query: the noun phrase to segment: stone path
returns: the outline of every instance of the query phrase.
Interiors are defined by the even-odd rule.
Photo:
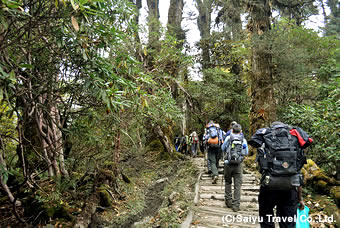
[[[258,218],[258,202],[259,182],[254,173],[244,170],[243,178],[243,182],[241,190],[241,200],[240,211],[234,213],[231,208],[226,208],[224,201],[224,179],[223,182],[223,187],[221,184],[223,176],[221,173],[219,176],[217,184],[213,184],[210,176],[206,173],[207,171],[204,158],[194,158],[193,163],[199,168],[200,172],[199,180],[196,189],[195,205],[193,211],[193,216],[190,228],[206,228],[229,227],[260,227],[257,221],[255,222]],[[222,162],[220,165],[219,172],[223,172]]]

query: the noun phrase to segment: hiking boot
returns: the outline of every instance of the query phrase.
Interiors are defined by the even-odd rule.
[[[232,208],[232,201],[230,200],[226,200],[225,198],[225,204],[228,208]]]
[[[241,209],[239,207],[232,207],[233,212],[237,212]]]
[[[217,182],[218,176],[214,176],[212,182],[212,184],[216,184]]]

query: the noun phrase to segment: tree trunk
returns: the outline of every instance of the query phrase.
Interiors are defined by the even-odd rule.
[[[250,1],[249,6],[251,19],[249,22],[248,27],[251,33],[253,44],[252,48],[250,80],[251,88],[250,94],[251,98],[251,107],[249,116],[250,122],[250,134],[254,134],[257,129],[267,126],[273,121],[276,120],[276,103],[274,97],[272,67],[272,55],[264,50],[266,49],[260,47],[257,43],[267,31],[271,29],[270,22],[271,9],[269,0],[260,1],[260,0]]]
[[[171,0],[170,3],[170,5],[168,13],[168,21],[167,25],[169,34],[170,34],[176,37],[178,41],[179,40],[184,40],[185,38],[185,34],[181,27],[182,18],[184,4],[183,0]],[[177,48],[180,48],[182,45],[179,41]]]
[[[137,28],[134,33],[136,49],[136,53],[135,54],[137,60],[142,61],[143,57],[142,57],[143,55],[141,46],[139,32],[138,34],[139,22],[140,10],[142,7],[142,0],[136,0],[136,3],[132,0],[129,1],[136,5],[136,14],[134,20],[137,26]]]
[[[241,6],[239,0],[231,0],[233,10],[230,13],[231,21],[232,21],[231,25],[232,31],[232,37],[233,41],[239,41],[241,37],[242,28],[241,13]]]
[[[168,24],[167,22],[168,33],[173,36],[179,41],[181,41],[185,39],[185,33],[182,29],[181,26],[184,3],[183,0],[171,0],[169,9],[168,14]],[[172,83],[171,87],[172,93],[173,98],[176,99],[178,96],[178,88],[177,83]],[[180,68],[172,66],[171,69],[175,69],[171,72],[173,78],[174,78],[176,81],[179,75]],[[176,48],[180,49],[184,46],[182,42],[177,42]],[[170,63],[176,66],[179,64],[176,62],[172,62]]]
[[[173,149],[171,145],[171,140],[169,140],[167,136],[164,133],[160,126],[155,126],[154,129],[154,133],[155,133],[162,144],[166,152],[170,153],[168,154],[172,154],[174,153]]]
[[[5,192],[6,192],[9,199],[12,204],[15,200],[15,199],[7,184],[6,185],[6,181],[4,177],[8,175],[8,172],[6,175],[7,169],[7,168],[5,160],[3,154],[5,152],[4,145],[2,138],[0,138],[0,144],[1,148],[0,153],[0,182],[1,186]],[[17,201],[18,206],[21,204],[20,201]]]
[[[213,0],[196,0],[197,4],[197,8],[199,13],[197,20],[198,30],[199,28],[201,39],[202,59],[202,69],[208,69],[210,64],[210,49],[208,44],[208,40],[210,36],[211,19],[211,15],[213,7]]]
[[[153,49],[157,49],[158,47],[158,42],[160,38],[160,25],[159,16],[160,18],[159,9],[159,0],[147,0],[147,3],[149,11],[148,19],[149,39],[149,44],[148,42],[149,47]]]

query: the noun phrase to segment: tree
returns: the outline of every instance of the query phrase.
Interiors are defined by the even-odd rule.
[[[203,71],[204,69],[209,69],[210,60],[209,39],[210,35],[211,19],[211,15],[212,13],[214,0],[196,0],[196,6],[198,10],[199,14],[197,18],[197,23],[201,38],[200,43],[200,47],[202,50],[202,62],[201,62]]]
[[[249,20],[248,29],[250,31],[252,39],[251,67],[250,78],[250,82],[251,90],[250,88],[251,106],[249,115],[250,127],[250,133],[253,134],[258,129],[269,125],[272,121],[276,120],[276,106],[272,84],[273,80],[272,63],[272,57],[269,51],[269,47],[261,41],[266,34],[270,31],[271,27],[270,21],[271,9],[269,0],[263,1],[249,1],[249,11],[251,19]]]

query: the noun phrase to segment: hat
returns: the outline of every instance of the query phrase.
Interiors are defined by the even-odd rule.
[[[237,124],[234,124],[232,128],[233,130],[233,132],[237,133],[241,132],[242,128],[241,125],[236,123]]]

